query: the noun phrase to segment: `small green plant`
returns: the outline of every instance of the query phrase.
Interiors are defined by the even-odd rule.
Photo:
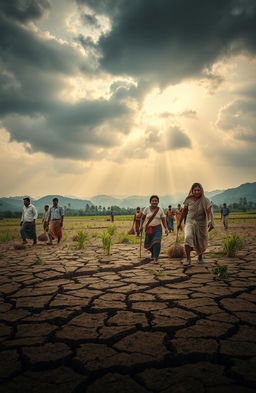
[[[107,233],[111,236],[112,236],[116,233],[117,229],[118,228],[114,225],[112,225],[107,228]]]
[[[237,234],[233,234],[224,238],[224,242],[223,249],[226,256],[230,257],[234,257],[238,251],[242,249],[244,244],[244,240],[238,235]]]
[[[42,265],[43,263],[43,262],[40,257],[37,257],[34,263],[36,265]]]
[[[217,275],[218,277],[223,279],[224,278],[228,277],[229,273],[228,272],[228,266],[226,265],[221,265],[217,264],[217,266],[216,266],[212,269],[212,273],[213,275]]]
[[[104,250],[107,254],[108,255],[110,255],[110,252],[112,244],[112,238],[111,236],[108,232],[104,231],[101,236],[103,248]]]
[[[89,240],[89,237],[87,232],[83,231],[78,231],[77,234],[77,246],[76,248],[80,249],[84,249]]]

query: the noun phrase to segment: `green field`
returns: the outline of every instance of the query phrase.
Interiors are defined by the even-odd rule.
[[[63,236],[62,242],[71,243],[73,236],[77,234],[78,231],[83,231],[87,232],[89,240],[95,244],[99,243],[99,238],[102,233],[108,229],[108,227],[113,225],[108,216],[84,216],[80,217],[65,217],[64,221]],[[4,219],[0,221],[0,243],[4,243],[14,241],[18,241],[20,237],[19,231],[20,227],[19,225],[20,219]],[[235,231],[249,227],[255,227],[256,223],[256,211],[242,212],[235,212],[230,215],[230,230]],[[136,236],[129,236],[127,241],[125,238],[133,220],[133,215],[121,216],[115,216],[115,220],[114,224],[116,228],[115,233],[115,241],[117,242],[124,237],[124,241],[133,243],[137,241]],[[222,225],[219,212],[214,214],[216,224],[216,228],[222,230]],[[43,229],[41,221],[38,218],[36,226],[38,235],[42,233]]]

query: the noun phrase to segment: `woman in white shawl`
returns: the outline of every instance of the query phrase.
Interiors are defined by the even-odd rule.
[[[179,223],[178,223],[177,229],[180,229],[183,218],[186,217],[185,236],[185,249],[187,258],[183,265],[187,266],[191,264],[191,259],[190,254],[192,250],[196,250],[198,257],[198,262],[203,262],[203,254],[207,247],[208,243],[208,231],[212,230],[214,226],[211,201],[205,197],[203,188],[200,183],[194,183],[192,186],[188,196],[184,202],[184,209]]]

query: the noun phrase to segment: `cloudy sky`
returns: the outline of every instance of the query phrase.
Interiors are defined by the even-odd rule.
[[[143,195],[153,193],[164,195],[187,191],[193,181],[200,181],[207,190],[227,188],[255,180],[256,146],[256,4],[254,0],[7,0],[0,0],[0,92],[1,196],[30,194],[35,197],[55,193],[82,197],[105,193],[115,195]]]

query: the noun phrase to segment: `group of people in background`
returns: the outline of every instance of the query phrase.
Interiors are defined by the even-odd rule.
[[[203,262],[203,254],[207,247],[208,243],[208,232],[214,228],[214,222],[211,202],[205,197],[203,188],[200,183],[194,183],[191,187],[190,191],[184,202],[184,208],[179,203],[174,212],[170,204],[166,213],[159,206],[159,196],[153,195],[149,199],[150,205],[142,211],[138,206],[134,215],[133,223],[134,231],[139,238],[143,230],[145,220],[145,238],[144,247],[151,252],[151,258],[157,264],[161,248],[162,226],[166,235],[174,231],[174,219],[176,219],[177,231],[183,230],[183,221],[185,225],[184,236],[186,259],[183,264],[187,266],[191,264],[191,250],[196,251],[199,263]],[[59,204],[58,198],[53,198],[51,208],[48,204],[44,206],[44,214],[42,219],[44,232],[48,237],[48,245],[52,245],[55,238],[59,244],[62,237],[62,231],[64,215],[64,209]],[[21,220],[21,227],[20,231],[23,243],[26,244],[28,239],[32,239],[34,246],[37,242],[36,229],[36,220],[38,215],[36,207],[30,201],[30,197],[23,198],[24,205]],[[230,211],[225,202],[221,210],[221,217],[225,231],[228,229],[228,218]]]
[[[56,238],[58,243],[59,243],[62,237],[62,231],[64,215],[64,210],[58,203],[58,198],[53,198],[53,204],[50,208],[48,204],[44,206],[44,214],[42,219],[44,232],[48,237],[48,245],[52,245],[55,238]],[[36,220],[38,217],[37,209],[31,202],[29,197],[25,197],[23,200],[23,205],[24,203],[20,225],[21,226],[20,233],[22,238],[23,244],[27,244],[27,239],[32,239],[34,246],[37,242],[36,227]]]
[[[207,247],[208,243],[208,232],[214,228],[214,220],[213,216],[212,205],[209,199],[205,197],[203,188],[200,183],[194,183],[191,187],[190,191],[184,202],[184,208],[179,203],[174,212],[170,204],[166,213],[158,206],[159,202],[159,197],[155,195],[150,196],[150,205],[142,212],[139,206],[136,210],[133,222],[137,236],[141,235],[143,229],[143,225],[146,219],[145,232],[145,238],[144,247],[151,252],[151,258],[157,264],[161,248],[162,225],[166,234],[174,231],[174,221],[176,218],[177,227],[177,231],[183,230],[183,221],[185,225],[184,236],[186,259],[183,264],[188,267],[191,263],[191,250],[196,251],[199,263],[204,263],[203,254]],[[221,218],[223,222],[224,229],[228,230],[228,218],[230,211],[224,202],[221,212]]]

